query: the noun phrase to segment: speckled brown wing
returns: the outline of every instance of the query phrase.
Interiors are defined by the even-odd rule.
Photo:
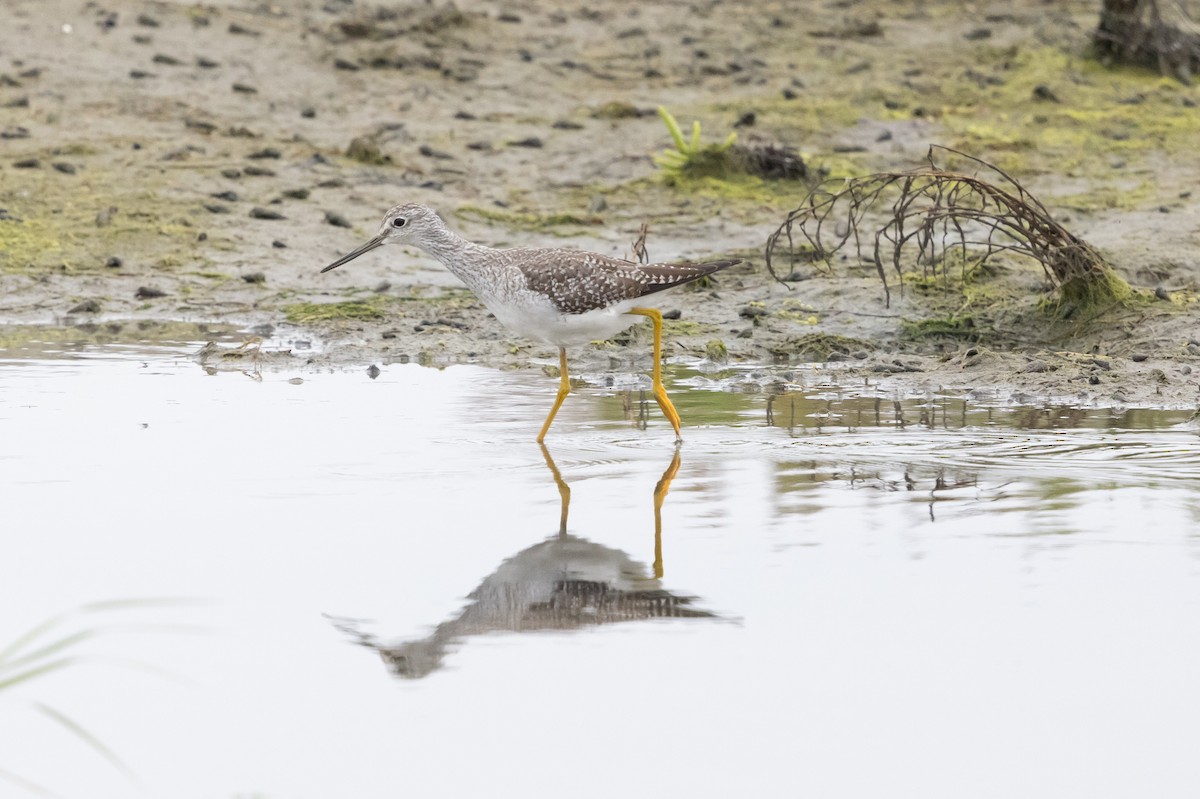
[[[579,314],[606,307],[619,302],[637,298],[687,283],[739,263],[735,260],[700,263],[662,264],[639,264],[580,251],[564,250],[540,251],[535,258],[525,258],[519,266],[529,289],[546,295],[557,309],[564,314]]]

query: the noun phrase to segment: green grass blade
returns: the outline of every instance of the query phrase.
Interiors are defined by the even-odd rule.
[[[674,116],[663,106],[658,106],[658,113],[663,120],[674,142],[677,149],[682,153],[686,153],[686,144],[681,130]]]
[[[0,681],[0,691],[24,682],[64,668],[77,662],[79,658],[73,657],[67,657],[41,665]]]
[[[0,652],[0,665],[31,642],[37,639],[58,624],[70,614],[59,614],[36,626],[18,638]]]
[[[690,148],[689,152],[695,153],[699,148],[701,133],[701,126],[699,121],[695,120],[693,123],[692,134]]]
[[[35,703],[36,708],[74,734],[91,747],[132,782],[137,783],[137,779],[131,769],[113,752],[96,737],[76,722],[55,709],[43,704]]]
[[[13,669],[59,653],[94,636],[97,632],[93,630],[84,630],[64,637],[33,651],[14,658],[5,663],[0,663],[0,672]]]
[[[0,769],[0,779],[6,780],[14,784],[19,786],[29,792],[39,796],[56,798],[58,795],[34,783],[6,770]]]

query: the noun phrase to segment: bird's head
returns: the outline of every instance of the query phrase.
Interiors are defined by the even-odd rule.
[[[385,216],[377,235],[359,247],[322,269],[322,273],[332,270],[370,251],[386,244],[405,243],[421,246],[439,230],[444,230],[444,224],[436,212],[424,205],[410,203],[397,206],[389,210]]]

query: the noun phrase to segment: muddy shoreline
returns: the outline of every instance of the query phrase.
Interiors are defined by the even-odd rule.
[[[909,394],[923,391],[984,392],[1000,401],[1061,398],[1100,404],[1195,407],[1200,396],[1200,206],[1192,192],[1200,177],[1194,154],[1197,90],[1143,71],[1106,69],[1085,58],[1095,3],[1015,3],[994,14],[968,15],[959,4],[923,4],[920,11],[877,2],[798,9],[779,3],[591,6],[580,3],[292,3],[269,7],[213,3],[16,1],[0,38],[0,351],[12,355],[47,342],[150,339],[188,329],[217,331],[205,365],[233,369],[248,356],[262,369],[353,369],[398,361],[543,369],[555,361],[551,348],[512,339],[442,267],[417,251],[382,252],[323,276],[318,269],[373,234],[384,209],[403,201],[427,202],[467,237],[495,246],[554,244],[626,256],[644,221],[654,259],[744,258],[715,284],[665,297],[669,360],[829,375],[831,380]],[[745,180],[666,185],[652,157],[670,144],[654,109],[661,105],[703,125],[704,140],[771,141],[796,147],[814,170],[837,176],[914,165],[933,141],[993,159],[1023,179],[1070,228],[1100,249],[1139,292],[1136,305],[1082,318],[1055,319],[1040,309],[1049,288],[1039,266],[1016,259],[983,276],[926,278],[914,267],[888,305],[872,265],[795,263],[785,285],[766,274],[763,242],[808,190],[798,181]],[[648,367],[645,333],[637,331],[572,353],[572,367],[589,378]]]

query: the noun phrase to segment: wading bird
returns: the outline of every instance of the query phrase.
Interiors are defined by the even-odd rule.
[[[413,244],[438,259],[476,294],[501,323],[519,335],[558,347],[560,354],[560,385],[557,396],[536,440],[541,444],[570,388],[566,354],[566,347],[609,338],[639,321],[637,317],[649,317],[653,326],[653,395],[680,440],[680,419],[663,386],[661,378],[662,313],[647,304],[647,297],[736,265],[739,260],[724,260],[701,263],[641,264],[584,251],[561,248],[521,248],[497,249],[468,241],[449,229],[435,211],[421,204],[403,204],[388,211],[376,236],[320,271],[327,272],[385,244]]]

